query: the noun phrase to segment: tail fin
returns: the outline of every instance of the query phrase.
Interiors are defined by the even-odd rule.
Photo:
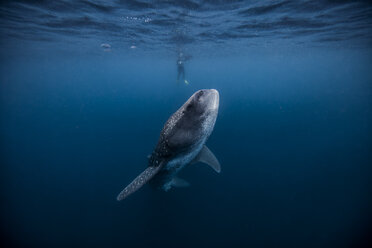
[[[117,197],[117,200],[120,201],[124,199],[136,191],[140,188],[146,183],[160,170],[162,166],[160,165],[158,166],[151,166],[149,167],[138,176],[126,187],[121,191]]]

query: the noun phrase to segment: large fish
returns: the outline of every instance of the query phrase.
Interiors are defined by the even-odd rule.
[[[187,165],[197,162],[202,162],[212,167],[215,171],[219,173],[221,169],[218,161],[214,155],[205,145],[206,142],[213,130],[218,113],[219,103],[219,94],[217,90],[213,89],[204,89],[196,92],[171,116],[165,124],[156,147],[149,158],[149,164],[146,170],[134,179],[128,186],[123,189],[117,197],[118,201],[122,200],[139,189],[148,182],[156,187],[167,191],[172,187],[181,187],[188,186],[188,183],[184,180],[176,177],[177,173]]]

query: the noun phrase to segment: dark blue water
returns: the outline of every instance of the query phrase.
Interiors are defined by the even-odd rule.
[[[367,247],[371,244],[372,208],[372,5],[366,1],[146,1],[10,1],[0,3],[0,217],[1,247]],[[219,175],[203,164],[194,164],[184,169],[179,176],[190,182],[191,187],[173,189],[167,193],[153,189],[148,185],[122,202],[116,202],[116,195],[147,166],[147,156],[155,146],[164,123],[195,91],[204,88],[216,88],[220,94],[220,109],[215,128],[207,144],[221,163],[222,171]],[[189,84],[177,81],[177,57],[180,51],[191,58],[185,62],[185,74]]]

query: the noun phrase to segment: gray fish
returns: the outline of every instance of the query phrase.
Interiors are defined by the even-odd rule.
[[[212,167],[218,174],[221,170],[220,164],[214,155],[205,145],[206,142],[213,130],[218,113],[219,103],[219,94],[217,90],[213,89],[204,89],[196,92],[171,116],[165,124],[161,132],[159,140],[156,147],[149,158],[149,164],[147,168],[126,187],[120,193],[117,197],[118,201],[122,200],[139,189],[148,182],[154,186],[163,190],[167,191],[172,187],[185,187],[189,185],[185,180],[176,177],[177,173],[188,164],[192,164],[196,162],[202,162]]]

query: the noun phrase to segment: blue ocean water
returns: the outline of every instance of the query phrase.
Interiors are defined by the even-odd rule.
[[[159,1],[86,1],[10,1],[0,3],[0,173],[1,194],[0,217],[1,247],[367,247],[371,244],[372,204],[372,71],[372,5],[367,1]],[[207,143],[221,163],[222,171],[218,174],[203,164],[193,164],[179,174],[192,185],[164,192],[153,189],[148,185],[122,202],[116,202],[116,195],[147,166],[147,156],[155,146],[164,123],[196,90],[215,87],[220,93],[219,113],[215,128]],[[177,60],[181,52],[190,58],[184,62],[185,76],[189,84],[177,80]]]

